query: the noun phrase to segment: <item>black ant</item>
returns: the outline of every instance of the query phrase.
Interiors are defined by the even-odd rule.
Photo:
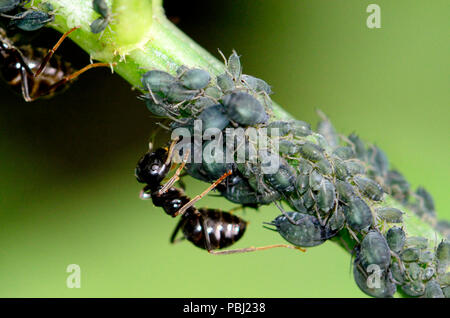
[[[51,97],[59,89],[83,73],[90,69],[98,67],[111,67],[111,65],[106,63],[96,63],[90,64],[75,73],[68,63],[62,63],[59,58],[54,65],[50,65],[50,60],[57,49],[68,35],[80,27],[74,27],[62,35],[58,42],[46,53],[40,48],[33,49],[29,48],[23,52],[13,45],[12,41],[7,38],[5,30],[0,27],[0,72],[9,85],[20,90],[25,101],[30,102],[42,97]]]
[[[293,248],[304,251],[304,249],[290,245],[282,244],[221,251],[216,250],[228,247],[240,239],[246,230],[247,222],[231,213],[215,209],[195,208],[193,205],[230,175],[233,171],[228,171],[202,193],[191,200],[185,195],[183,191],[172,186],[180,178],[180,174],[187,160],[187,152],[184,157],[183,161],[173,176],[163,187],[162,182],[171,169],[173,151],[176,141],[174,141],[169,148],[159,148],[152,153],[150,143],[150,151],[139,160],[135,172],[138,182],[148,184],[141,192],[141,199],[152,199],[155,206],[162,207],[167,214],[173,216],[182,215],[171,237],[170,242],[175,244],[177,232],[181,229],[184,235],[183,239],[187,239],[198,247],[205,249],[212,254],[225,254],[249,252],[279,247]]]

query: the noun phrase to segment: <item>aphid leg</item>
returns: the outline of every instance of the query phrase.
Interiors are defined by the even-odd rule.
[[[226,178],[233,173],[230,169],[228,172],[227,172],[223,175],[206,189],[206,190],[192,199],[177,211],[174,216],[185,214],[183,213],[192,206],[218,185]]]
[[[69,34],[80,28],[80,26],[76,26],[64,33],[53,47],[54,48],[50,49],[46,56],[44,57],[43,61],[37,71],[34,75],[34,77],[37,77],[45,68],[52,56]]]
[[[165,184],[158,192],[159,196],[160,195],[168,191],[168,189],[174,185],[180,178],[180,174],[186,163],[189,155],[189,151],[187,151],[184,157],[182,162],[178,168],[175,173]],[[171,153],[171,150],[169,150],[169,153]]]
[[[93,63],[95,64],[90,64],[72,74],[65,77],[61,80],[51,86],[45,91],[35,96],[32,96],[30,100],[28,101],[33,101],[42,96],[47,94],[47,92],[50,92],[56,88],[76,78],[85,72],[93,68],[102,67],[110,67],[110,63]]]
[[[289,216],[282,206],[281,205],[281,204],[276,201],[274,201],[274,203],[277,207],[282,213],[292,224],[297,225],[297,222]]]
[[[299,247],[291,245],[285,244],[274,244],[276,245],[271,245],[259,247],[251,247],[239,249],[228,250],[220,251],[212,250],[208,250],[208,253],[216,255],[223,255],[230,254],[243,253],[252,252],[271,249],[274,248],[289,248],[298,250],[306,253],[306,249]]]
[[[349,233],[358,244],[360,243],[360,242],[356,234],[347,226],[346,227]]]

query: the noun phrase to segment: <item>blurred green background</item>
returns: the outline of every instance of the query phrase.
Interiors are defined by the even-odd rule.
[[[50,100],[26,104],[3,84],[0,89],[0,297],[362,297],[350,274],[350,257],[343,249],[329,242],[303,253],[280,249],[242,255],[212,256],[186,242],[171,246],[168,240],[176,221],[137,196],[141,187],[135,180],[133,170],[138,158],[145,152],[150,135],[156,128],[155,122],[125,81],[105,70],[95,70],[86,74],[66,92]],[[450,146],[448,0],[419,1],[415,0],[277,1],[196,1],[191,5],[168,0],[166,4],[168,14],[187,33],[216,56],[218,47],[228,55],[234,48],[241,54],[245,72],[262,78],[273,85],[273,98],[299,119],[317,123],[315,108],[323,109],[342,133],[356,132],[365,140],[374,142],[387,152],[393,165],[406,175],[413,186],[424,185],[434,196],[440,218],[450,219],[450,203],[448,192]],[[274,207],[265,207],[256,212],[249,210],[239,214],[251,222],[247,232],[237,247],[281,243],[282,239],[275,233],[263,229],[260,222],[272,220],[278,213]],[[366,28],[366,6],[374,2],[381,6],[382,29]],[[73,44],[67,42],[61,52],[78,67],[88,63],[90,59]],[[66,267],[73,263],[81,266],[81,289],[66,288]],[[211,196],[202,200],[198,206],[227,209],[234,206],[225,200]],[[188,179],[187,193],[193,196],[207,185]],[[56,41],[57,33],[40,33],[37,39],[45,37],[48,44]],[[168,137],[160,135],[161,142]]]

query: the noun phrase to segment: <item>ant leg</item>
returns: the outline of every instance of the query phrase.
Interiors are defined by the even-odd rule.
[[[22,67],[21,67],[20,71],[21,81],[21,87],[22,95],[25,101],[27,102],[31,102],[32,100],[32,98],[30,96],[29,88],[28,83],[28,75],[26,68]]]
[[[169,188],[173,186],[173,184],[179,180],[181,172],[185,165],[187,161],[188,155],[189,157],[189,152],[186,152],[182,162],[178,168],[175,173],[158,192],[159,196],[160,195],[168,191]],[[168,161],[170,162],[169,158]]]
[[[50,92],[56,88],[76,78],[85,72],[93,68],[102,67],[108,67],[108,69],[111,65],[107,63],[93,63],[95,64],[90,64],[72,74],[65,77],[61,80],[51,86],[44,92],[42,92],[38,95],[32,97],[29,101],[33,101],[37,99],[42,96],[46,95],[49,91]],[[114,62],[113,65],[115,64]]]
[[[34,73],[34,77],[36,77],[40,75],[45,68],[52,56],[69,34],[80,28],[80,26],[77,26],[64,33],[58,41],[53,47],[54,48],[50,49],[46,56],[44,58],[36,73]]]
[[[220,255],[243,253],[252,252],[271,249],[274,248],[289,248],[298,250],[306,253],[306,249],[299,247],[291,245],[285,244],[274,244],[276,245],[271,245],[259,247],[251,247],[239,249],[229,250],[220,251],[208,250],[209,254]]]
[[[183,225],[184,225],[185,221],[184,219],[180,219],[175,228],[172,234],[170,239],[170,243],[174,244],[177,240],[176,241],[176,236]]]
[[[187,203],[176,212],[174,216],[185,214],[183,213],[192,206],[203,197],[212,190],[226,178],[233,173],[230,169],[228,172],[227,172],[223,175],[206,189],[205,191],[195,197]]]

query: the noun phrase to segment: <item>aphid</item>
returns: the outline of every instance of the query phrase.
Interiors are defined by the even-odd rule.
[[[391,256],[389,247],[386,240],[384,236],[377,231],[371,230],[373,231],[369,231],[362,241],[357,252],[357,260],[360,265],[366,270],[369,265],[378,265],[383,271],[388,269],[390,264]]]
[[[392,281],[390,272],[376,273],[377,278],[377,283],[373,283],[373,285],[369,285],[368,281],[369,275],[362,269],[357,260],[354,261],[353,271],[354,279],[358,287],[365,293],[370,296],[380,298],[388,298],[392,297],[395,293],[397,289],[396,284]]]
[[[314,144],[307,142],[299,147],[300,153],[303,157],[311,161],[316,162],[324,158],[323,151],[320,147]]]
[[[423,273],[422,274],[422,269],[419,265],[418,263],[412,262],[414,263],[410,263],[408,269],[409,276],[410,276],[412,280],[417,280],[421,277]]]
[[[222,95],[222,93],[219,88],[212,86],[211,87],[207,87],[205,90],[205,96],[208,96],[215,99],[219,99]]]
[[[406,248],[408,249],[404,249],[401,253],[400,256],[403,262],[416,262],[419,260],[420,256],[420,249],[416,248]]]
[[[434,215],[436,214],[435,209],[434,201],[430,193],[427,191],[422,187],[418,187],[417,191],[416,189],[416,194],[419,201],[419,205],[421,214],[425,213],[429,214]]]
[[[112,16],[110,8],[106,4],[105,0],[93,0],[93,8],[99,15],[100,13],[100,17],[93,21],[90,26],[91,30],[92,33],[97,34],[103,32],[112,20]]]
[[[305,193],[309,188],[309,175],[301,174],[302,173],[298,174],[296,182],[296,189],[298,194],[301,195]]]
[[[444,294],[441,288],[438,283],[434,280],[430,280],[425,286],[425,292],[424,296],[427,298],[444,298]]]
[[[186,89],[183,85],[177,82],[176,83],[172,83],[168,88],[166,95],[167,100],[172,103],[177,103],[182,102],[193,99],[199,92],[198,90],[190,90]]]
[[[207,174],[210,180],[215,180],[219,178],[227,172],[233,169],[233,163],[226,163],[225,156],[225,151],[223,146],[211,147],[211,145],[215,145],[216,141],[209,141],[204,144],[203,159],[203,167]],[[207,151],[208,148],[211,151]]]
[[[350,140],[350,145],[354,150],[356,154],[357,158],[363,161],[366,161],[367,157],[367,151],[365,146],[361,139],[356,135],[352,133],[348,136],[349,142]]]
[[[347,160],[343,162],[349,174],[353,176],[359,174],[365,174],[365,166],[360,162],[356,160]]]
[[[333,233],[337,233],[344,227],[346,219],[345,218],[342,207],[338,207],[331,215],[327,222],[327,226],[330,232]]]
[[[290,122],[291,130],[292,133],[296,136],[309,136],[312,132],[310,124],[306,122],[298,120],[294,120]]]
[[[450,266],[450,242],[448,241],[442,241],[438,246],[436,252],[436,259],[438,260],[439,264],[440,267],[444,268],[448,267],[449,264]]]
[[[154,94],[156,93],[163,97],[167,94],[171,85],[176,82],[176,78],[170,74],[166,72],[158,70],[152,70],[145,73],[142,77],[141,81],[144,87],[145,88]]]
[[[324,179],[323,175],[318,172],[319,171],[313,170],[309,176],[309,184],[310,186],[313,190],[318,191]]]
[[[270,187],[281,193],[286,194],[293,192],[295,188],[296,178],[295,170],[294,172],[287,162],[280,158],[279,168],[275,173],[269,174],[264,174],[264,179]]]
[[[227,73],[223,73],[223,74],[217,76],[216,78],[217,84],[222,91],[222,92],[226,93],[233,90],[235,87],[235,85],[231,76]]]
[[[405,244],[406,236],[405,232],[402,229],[398,227],[391,227],[386,234],[386,239],[388,243],[389,247],[393,252],[398,253],[402,250]]]
[[[297,212],[286,212],[287,216],[283,214],[274,219],[271,223],[266,223],[276,227],[276,231],[287,241],[297,246],[306,247],[312,247],[324,243],[329,236],[326,230],[314,216]],[[289,219],[289,218],[295,222],[294,225]]]
[[[378,201],[382,200],[383,194],[384,193],[382,187],[376,182],[363,176],[359,175],[353,177],[353,179],[354,183],[358,186],[359,190],[363,192],[366,196],[372,200],[377,201]]]
[[[198,117],[202,122],[202,130],[204,131],[211,128],[215,128],[221,130],[228,126],[229,122],[230,122],[227,116],[224,107],[220,104],[216,104],[218,105],[209,106],[204,109]]]
[[[241,76],[241,82],[248,88],[256,92],[263,92],[269,95],[273,93],[272,92],[270,85],[268,84],[263,80],[249,75],[244,74],[242,75]]]
[[[433,261],[434,257],[435,256],[433,252],[429,250],[424,250],[426,251],[421,251],[421,253],[419,259],[419,263],[425,264],[429,263]]]
[[[373,221],[372,213],[370,207],[366,204],[364,200],[356,196],[352,196],[343,206],[343,210],[348,224],[351,228],[357,231],[360,231],[367,228],[372,225]]]
[[[0,0],[0,14],[6,13],[11,11],[22,6],[26,3],[30,2],[32,0]]]
[[[369,162],[374,170],[375,174],[379,176],[385,176],[387,173],[389,169],[389,161],[386,155],[381,149],[374,145],[373,145],[369,147],[368,152],[368,156]]]
[[[90,69],[98,67],[111,67],[106,63],[98,63],[90,64],[78,71],[74,72],[68,63],[63,63],[57,58],[51,60],[52,56],[67,36],[79,27],[75,27],[63,34],[54,47],[45,54],[43,49],[38,48],[25,50],[22,52],[17,48],[13,44],[6,36],[4,30],[0,28],[0,71],[7,83],[13,87],[20,90],[25,101],[30,102],[42,97],[50,97],[69,82],[73,80],[83,73]]]
[[[273,133],[277,128],[278,136],[286,136],[292,131],[292,127],[291,126],[290,121],[283,121],[279,120],[281,121],[274,121],[268,124],[267,127],[267,132],[268,136],[273,136]],[[273,131],[271,130],[274,129]]]
[[[228,70],[231,75],[235,81],[238,81],[240,78],[242,72],[242,68],[239,56],[237,55],[236,51],[233,50],[233,51],[228,60],[227,67]]]
[[[410,296],[414,297],[418,297],[423,295],[425,291],[425,286],[422,282],[418,281],[412,281],[414,282],[407,283],[402,285],[401,287],[404,293],[405,293]]]
[[[334,168],[334,173],[337,179],[344,181],[348,180],[347,179],[350,175],[344,162],[344,161],[336,157],[333,157],[332,160],[332,164]]]
[[[331,148],[336,148],[339,144],[339,137],[334,127],[331,122],[323,112],[319,110],[317,110],[318,115],[320,116],[322,120],[318,123],[317,128],[317,132],[323,136],[326,140]]]
[[[54,21],[54,15],[48,12],[37,10],[28,10],[11,17],[10,26],[16,27],[24,31],[34,31],[39,29],[43,27],[47,24]]]
[[[386,192],[390,193],[393,197],[400,201],[405,201],[409,197],[410,185],[403,175],[399,172],[395,170],[389,170],[384,181],[384,185],[389,188]]]
[[[228,117],[233,121],[241,125],[246,126],[252,126],[258,124],[264,123],[268,120],[268,116],[264,108],[259,101],[249,94],[242,92],[232,93],[223,97],[222,102],[226,109]]]
[[[406,239],[406,243],[405,245],[409,247],[415,247],[420,249],[424,249],[428,247],[428,239],[424,237],[414,236],[410,236]]]
[[[316,197],[317,199],[317,204],[320,210],[324,212],[326,212],[330,211],[333,207],[335,203],[336,199],[336,195],[335,188],[332,182],[331,182],[324,178],[320,186]]]
[[[355,157],[355,154],[352,148],[348,146],[340,146],[342,147],[337,147],[333,152],[334,155],[337,156],[343,160],[345,160],[350,159]]]
[[[293,155],[297,153],[298,152],[298,148],[297,145],[290,141],[288,140],[283,139],[279,140],[279,153],[282,154],[289,155]]]
[[[397,283],[402,284],[404,283],[405,279],[405,274],[404,272],[397,261],[395,261],[391,264],[390,269],[390,271],[393,277]]]
[[[432,267],[427,267],[424,271],[423,276],[423,280],[426,281],[430,280],[435,274],[436,272],[434,268]]]
[[[325,158],[323,158],[316,162],[316,166],[319,171],[323,174],[327,174],[328,175],[332,173],[333,172],[331,163]]]
[[[215,254],[224,254],[246,252],[261,250],[278,247],[282,247],[295,248],[291,246],[282,244],[261,247],[253,247],[241,249],[224,251],[214,251],[230,246],[241,238],[246,228],[247,223],[238,217],[224,211],[208,209],[196,209],[193,204],[203,197],[208,192],[226,178],[231,172],[224,175],[204,192],[191,200],[180,190],[171,186],[177,181],[183,165],[180,166],[174,176],[163,186],[160,184],[170,170],[172,164],[171,158],[174,142],[170,149],[160,148],[153,152],[146,153],[139,161],[136,167],[135,174],[138,181],[147,185],[141,193],[141,197],[146,198],[151,198],[155,206],[163,207],[164,211],[169,215],[174,217],[180,214],[182,215],[171,237],[171,243],[175,242],[177,233],[181,229],[185,238],[198,247],[205,249],[209,252]]]
[[[403,221],[403,214],[405,213],[398,209],[390,207],[383,207],[376,210],[377,216],[381,219],[389,223],[402,223]]]
[[[189,89],[194,90],[204,89],[209,83],[211,78],[209,73],[207,71],[200,69],[190,69],[180,75],[180,83],[185,87]]]

